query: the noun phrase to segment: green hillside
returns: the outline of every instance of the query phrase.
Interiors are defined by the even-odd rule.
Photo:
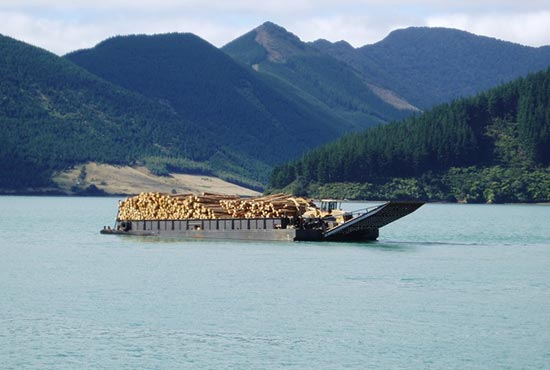
[[[368,81],[391,90],[422,109],[427,109],[437,104],[473,95],[522,76],[548,68],[550,64],[550,47],[533,48],[453,29],[418,27],[412,27],[391,32],[385,39],[374,44],[355,49],[345,42],[331,43],[322,39],[312,44],[315,48],[352,66],[362,73]]]
[[[273,81],[279,81],[279,89],[283,92],[294,91],[319,109],[332,112],[358,128],[364,128],[407,116],[416,109],[404,102],[398,107],[382,99],[355,69],[325,53],[321,53],[315,48],[303,42],[297,37],[283,28],[272,23],[267,22],[224,46],[222,50],[235,59],[257,71],[260,76],[268,77]]]
[[[51,186],[51,174],[88,161],[122,165],[144,164],[159,175],[171,172],[212,174],[227,180],[259,188],[266,183],[272,166],[300,157],[311,149],[363,128],[410,115],[415,109],[408,100],[422,107],[457,96],[467,95],[549,64],[550,48],[530,48],[453,30],[414,28],[395,32],[379,43],[356,50],[345,42],[333,43],[322,41],[308,44],[273,23],[266,23],[220,49],[191,34],[113,37],[91,49],[74,52],[63,58],[7,37],[0,36],[0,190]],[[354,194],[395,198],[406,195],[424,199],[441,199],[510,201],[547,199],[533,184],[545,184],[548,150],[546,73],[515,82],[470,99],[462,99],[408,119],[346,138],[275,169],[271,186],[320,193],[344,188],[319,185],[345,181]],[[494,188],[503,182],[494,178],[510,179],[506,192]]]
[[[354,127],[327,111],[322,111],[292,94],[282,94],[219,50],[193,35],[169,34],[171,35],[118,37],[108,40],[91,50],[75,52],[66,59],[7,37],[0,37],[0,70],[2,77],[0,88],[0,190],[51,186],[51,175],[80,163],[91,161],[121,165],[145,164],[158,175],[173,172],[212,174],[237,183],[257,187],[266,182],[272,164],[298,156],[305,151],[342,135]],[[95,73],[82,68],[68,59],[74,59]]]
[[[70,53],[66,58],[95,74],[113,83],[146,96],[162,104],[215,137],[206,144],[213,150],[225,148],[237,157],[253,158],[268,165],[299,156],[306,150],[327,142],[352,130],[352,126],[328,111],[322,111],[290,91],[280,93],[251,70],[241,65],[212,45],[192,34],[174,34],[148,36],[142,35],[110,38],[91,49]]]
[[[273,188],[287,188],[299,192],[320,193],[352,197],[385,198],[413,198],[434,200],[487,201],[550,201],[550,87],[550,70],[531,75],[474,97],[438,106],[431,110],[403,121],[381,126],[347,136],[335,142],[308,153],[300,159],[278,167],[272,173],[271,184]],[[335,194],[346,190],[349,194]],[[329,183],[348,183],[336,185]]]
[[[43,50],[0,35],[0,163],[0,189],[47,186],[53,171],[65,169],[77,163],[95,161],[122,164],[134,163],[148,156],[162,156],[203,161],[213,156],[213,149],[205,143],[209,133],[197,134],[201,129],[175,114],[172,110],[146,98],[113,85],[93,75],[69,61]],[[192,134],[197,139],[188,140]]]

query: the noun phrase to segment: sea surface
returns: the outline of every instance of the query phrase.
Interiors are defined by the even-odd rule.
[[[533,205],[467,205],[431,204],[381,230],[379,242],[346,244],[316,243],[193,241],[99,235],[99,229],[114,222],[118,198],[20,197],[0,197],[0,369],[353,369],[550,369],[550,207]],[[360,203],[345,203],[349,210],[368,206]]]

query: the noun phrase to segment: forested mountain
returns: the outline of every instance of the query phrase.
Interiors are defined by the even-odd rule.
[[[235,59],[257,71],[259,75],[270,78],[274,87],[279,87],[280,91],[286,94],[293,91],[318,108],[336,113],[341,118],[359,128],[363,128],[405,117],[417,109],[398,97],[390,91],[382,89],[370,83],[352,67],[302,41],[296,36],[283,28],[270,22],[267,22],[224,46],[222,50]]]
[[[214,174],[226,179],[256,186],[266,181],[271,164],[294,157],[315,146],[338,137],[354,127],[329,111],[320,110],[290,93],[285,96],[222,52],[194,35],[170,34],[171,35],[118,37],[103,42],[96,48],[71,54],[68,58],[62,58],[43,50],[7,37],[0,37],[0,130],[0,189],[48,186],[53,173],[87,161],[124,165],[145,164],[156,173],[165,174],[170,171]],[[87,67],[89,71],[76,65],[71,59]]]
[[[198,134],[202,129],[175,114],[172,110],[142,96],[113,85],[93,75],[69,61],[43,50],[4,36],[0,36],[0,188],[36,187],[49,185],[52,172],[66,168],[76,163],[96,161],[118,164],[133,163],[147,156],[165,156],[205,161],[213,155],[212,147],[205,145],[208,133]],[[187,140],[192,134],[197,140]]]
[[[531,48],[454,30],[417,28],[395,31],[379,43],[355,49],[345,42],[332,43],[322,40],[307,44],[277,25],[268,22],[219,49],[191,34],[113,37],[91,49],[76,51],[63,57],[0,35],[0,190],[49,186],[52,173],[89,161],[125,165],[144,164],[158,174],[173,172],[213,174],[232,181],[260,187],[265,183],[272,166],[297,157],[315,147],[362,128],[410,116],[404,123],[392,123],[360,135],[352,135],[275,170],[271,184],[276,187],[291,185],[300,190],[311,190],[310,184],[340,181],[362,181],[379,187],[397,176],[417,180],[417,198],[446,199],[451,193],[449,184],[461,177],[482,179],[503,169],[530,169],[528,175],[510,174],[527,178],[548,164],[548,146],[546,74],[535,75],[472,98],[437,107],[421,116],[416,106],[423,109],[458,96],[464,96],[550,65],[550,47]],[[454,198],[488,199],[485,194],[469,192]],[[541,199],[530,190],[511,200]],[[432,191],[419,180],[430,182]],[[360,192],[367,194],[363,182]]]
[[[300,155],[307,149],[329,141],[354,128],[328,110],[321,110],[290,91],[284,94],[273,88],[250,69],[243,66],[215,47],[195,35],[174,33],[150,36],[143,35],[115,37],[102,42],[92,49],[82,50],[68,54],[66,58],[93,73],[113,83],[148,97],[164,105],[186,119],[215,136],[207,145],[214,150],[225,147],[239,156],[254,158],[269,165]],[[195,140],[192,134],[189,140]]]
[[[427,109],[437,104],[447,102],[457,98],[470,96],[527,74],[545,69],[550,66],[550,47],[533,48],[453,29],[418,27],[395,30],[380,42],[355,49],[345,42],[331,43],[325,40],[320,40],[310,44],[320,51],[336,58],[356,68],[369,82],[393,91],[414,105],[422,109]]]
[[[349,135],[337,141],[310,152],[298,160],[278,167],[272,173],[271,184],[273,188],[289,187],[295,191],[313,193],[319,190],[319,184],[352,182],[357,184],[352,187],[359,197],[414,198],[436,200],[493,201],[550,201],[550,81],[550,71],[536,73],[473,97],[438,106],[422,114],[411,117],[403,121],[376,127],[363,132]]]

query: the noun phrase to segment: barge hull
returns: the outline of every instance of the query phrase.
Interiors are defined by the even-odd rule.
[[[179,238],[202,239],[245,240],[276,241],[318,241],[323,240],[323,230],[286,228],[288,220],[281,218],[263,218],[259,219],[195,220],[171,220],[149,221],[127,221],[119,222],[116,229],[102,229],[101,234],[148,236],[177,237]]]

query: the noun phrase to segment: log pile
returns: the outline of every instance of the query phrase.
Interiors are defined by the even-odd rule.
[[[198,219],[257,218],[288,217],[301,216],[306,212],[316,208],[312,202],[306,199],[283,194],[278,194],[255,198],[240,198],[235,196],[206,193],[199,195],[188,194],[174,195],[159,193],[143,193],[119,202],[118,220],[175,220]]]
[[[306,212],[311,207],[316,207],[313,203],[303,198],[295,197],[285,194],[276,194],[268,196],[256,198],[223,200],[219,202],[227,211],[232,218],[260,218],[283,217],[290,217],[299,216]]]

